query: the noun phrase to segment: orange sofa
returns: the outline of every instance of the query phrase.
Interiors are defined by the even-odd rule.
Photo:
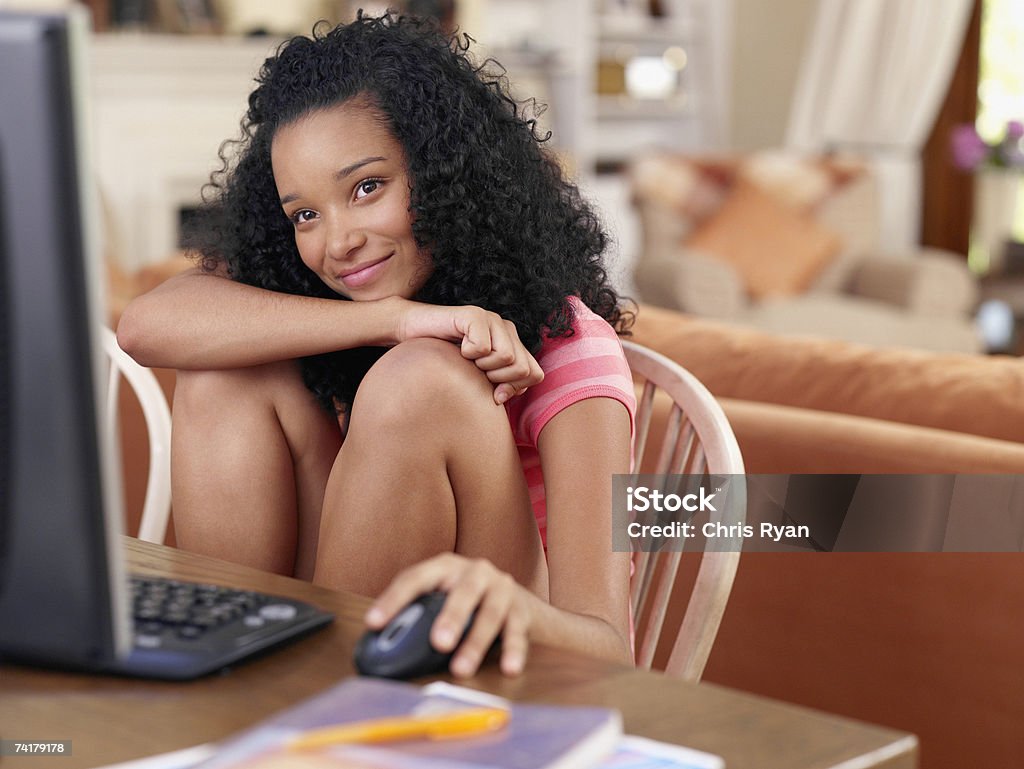
[[[735,586],[703,679],[918,734],[922,769],[1023,766],[1024,672],[1019,653],[1024,643],[1024,553],[744,553]],[[634,329],[634,340],[670,356],[694,373],[719,397],[738,437],[748,473],[1024,473],[1024,359],[883,349],[805,337],[785,337],[643,306]]]
[[[643,305],[633,329],[634,341],[667,355],[695,374],[722,402],[739,439],[749,473],[1024,473],[1024,359],[964,354],[940,354],[900,348],[878,348],[812,337],[783,336]]]

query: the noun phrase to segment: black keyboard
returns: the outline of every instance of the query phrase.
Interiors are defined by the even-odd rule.
[[[131,581],[134,646],[130,655],[115,666],[117,672],[143,677],[182,680],[198,677],[265,651],[329,624],[334,616],[301,601],[262,593],[160,578],[133,576]]]

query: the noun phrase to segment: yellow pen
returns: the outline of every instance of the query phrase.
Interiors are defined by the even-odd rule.
[[[366,720],[343,725],[320,728],[308,731],[291,740],[286,746],[293,750],[309,750],[333,745],[358,743],[365,744],[417,739],[444,739],[464,737],[498,730],[508,723],[510,715],[507,710],[499,708],[472,708],[426,716],[405,716]]]

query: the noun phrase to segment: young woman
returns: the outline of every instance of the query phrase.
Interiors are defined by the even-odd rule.
[[[390,16],[365,19],[285,43],[261,70],[232,160],[219,175],[195,243],[202,265],[136,300],[123,314],[117,340],[141,364],[177,368],[172,455],[175,529],[182,547],[377,597],[365,621],[378,629],[422,591],[447,590],[446,606],[431,630],[436,648],[453,649],[471,612],[478,611],[473,628],[451,662],[455,675],[472,675],[497,634],[503,635],[501,669],[512,676],[523,669],[529,641],[555,645],[623,661],[629,661],[628,554],[611,552],[611,475],[629,471],[634,395],[617,335],[629,322],[600,264],[606,240],[591,210],[541,147],[534,123],[508,95],[506,82],[472,65],[461,43],[447,39],[423,22]]]

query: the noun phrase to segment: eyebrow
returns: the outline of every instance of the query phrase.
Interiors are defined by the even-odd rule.
[[[387,160],[382,156],[373,156],[362,159],[342,168],[334,174],[335,181],[340,181],[347,177],[356,171],[365,166],[372,163]],[[299,199],[300,195],[296,193],[290,193],[281,198],[280,202],[282,206]]]

